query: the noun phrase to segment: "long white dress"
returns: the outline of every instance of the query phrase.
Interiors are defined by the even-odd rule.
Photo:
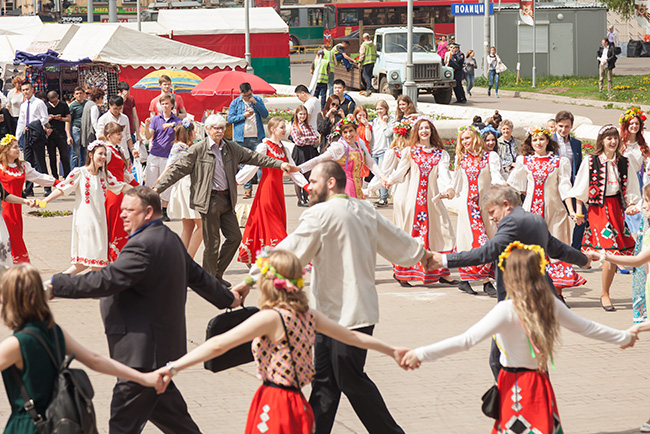
[[[403,148],[398,168],[389,176],[389,184],[407,183],[406,190],[403,214],[398,216],[398,208],[395,209],[396,220],[401,224],[395,224],[414,238],[422,240],[426,249],[446,253],[452,252],[455,237],[452,223],[445,207],[441,200],[432,201],[440,192],[447,191],[451,186],[451,176],[449,170],[450,157],[446,151],[433,148],[425,148],[421,146]],[[419,263],[411,267],[393,266],[396,277],[400,280],[422,280],[425,284],[437,282],[441,277],[449,275],[449,270],[444,268],[432,271],[425,271]]]
[[[91,174],[85,166],[76,168],[71,172],[65,180],[56,186],[65,194],[75,192],[75,202],[73,216],[71,250],[71,263],[84,265],[90,267],[100,267],[108,265],[108,236],[107,219],[105,205],[107,190],[119,195],[125,184],[116,180],[110,173],[100,172],[96,175]]]
[[[453,181],[453,188],[457,195],[466,206],[460,206],[458,210],[456,237],[456,247],[458,251],[467,251],[483,246],[488,239],[493,237],[496,232],[496,226],[490,221],[486,209],[480,205],[480,196],[492,185],[504,185],[505,181],[501,174],[501,160],[495,152],[484,152],[477,156],[467,153],[456,166]],[[463,267],[459,268],[459,273],[463,281],[478,280],[494,276],[494,270],[493,263],[480,266]]]
[[[171,189],[170,198],[167,211],[170,218],[175,219],[201,219],[200,214],[190,207],[190,192],[191,182],[190,175],[186,175],[174,184]],[[173,144],[167,163],[167,168],[176,162],[188,152],[189,146],[185,143],[181,142],[177,142]]]
[[[406,202],[410,172],[408,172],[402,182],[390,187],[394,190],[392,194],[393,200],[393,220],[396,226],[403,227],[403,216],[405,216],[407,203]],[[385,152],[382,164],[381,169],[385,176],[389,177],[394,173],[398,166],[401,159],[401,154],[402,150],[395,148],[390,148]],[[369,193],[376,193],[381,187],[381,181],[380,177],[373,177],[368,186]]]

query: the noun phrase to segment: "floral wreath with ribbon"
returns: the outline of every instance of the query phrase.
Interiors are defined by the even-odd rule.
[[[552,134],[548,129],[542,126],[537,126],[533,127],[530,127],[524,128],[524,130],[528,136],[532,136],[540,134],[545,135],[550,138]]]
[[[412,121],[413,125],[422,120],[425,120],[429,122],[435,129],[435,125],[434,122],[432,118],[426,115],[421,115],[416,118],[416,119]]]
[[[632,107],[626,111],[621,115],[619,119],[619,123],[621,126],[626,122],[634,118],[639,118],[642,123],[646,120],[646,116],[644,112],[640,108],[636,107]]]
[[[345,126],[351,125],[355,127],[356,128],[359,124],[352,114],[350,114],[340,120],[336,125],[334,132],[334,135],[342,136],[342,131]]]
[[[105,147],[106,146],[104,142],[101,140],[96,140],[92,142],[87,146],[87,151],[90,152],[94,150],[97,146],[101,146]]]
[[[7,146],[11,144],[12,142],[16,140],[16,137],[10,134],[6,134],[0,141],[0,146]]]
[[[394,132],[397,136],[402,137],[406,137],[409,133],[411,130],[413,126],[411,122],[408,118],[403,118],[393,129]]]
[[[277,270],[269,263],[270,255],[274,249],[268,246],[261,249],[258,253],[257,259],[255,264],[261,269],[261,278],[272,280],[275,288],[279,290],[283,290],[289,293],[293,293],[302,289],[304,285],[304,278],[305,270],[300,278],[292,279],[286,277],[277,272]],[[246,276],[245,282],[248,286],[252,286],[255,284],[255,280],[251,276]]]
[[[514,249],[524,249],[533,251],[537,253],[540,257],[540,271],[543,276],[546,272],[546,268],[549,263],[546,257],[544,250],[541,246],[532,244],[530,245],[524,244],[519,241],[514,241],[508,245],[504,251],[499,255],[498,262],[498,267],[503,271],[505,271],[505,263],[508,257]]]
[[[466,126],[462,126],[458,128],[457,132],[457,136],[460,136],[463,132],[468,131],[473,132],[479,135],[480,135],[480,131],[473,125],[468,125]]]

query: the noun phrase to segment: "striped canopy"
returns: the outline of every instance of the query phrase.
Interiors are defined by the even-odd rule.
[[[188,71],[172,69],[161,69],[148,74],[137,82],[133,87],[137,89],[156,90],[161,90],[159,83],[159,79],[161,75],[166,75],[170,77],[172,81],[172,89],[177,93],[188,93],[203,80],[197,75]]]

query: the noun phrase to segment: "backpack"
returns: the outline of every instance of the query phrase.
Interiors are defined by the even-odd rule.
[[[36,331],[25,329],[20,331],[35,338],[45,349],[58,372],[58,377],[55,381],[52,395],[44,416],[36,411],[33,401],[30,397],[16,367],[12,367],[13,376],[20,388],[21,395],[25,401],[25,409],[30,415],[39,434],[97,434],[95,411],[92,402],[94,391],[91,383],[84,370],[68,368],[74,357],[74,353],[62,359],[59,346],[58,333],[54,332],[56,347],[57,357],[55,358],[46,342]]]

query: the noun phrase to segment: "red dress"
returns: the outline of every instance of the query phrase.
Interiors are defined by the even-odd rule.
[[[120,217],[121,209],[121,204],[123,197],[123,193],[117,195],[109,190],[106,194],[106,199],[105,203],[107,220],[108,236],[109,247],[108,252],[109,261],[113,263],[128,240],[128,235],[124,229],[123,222]],[[118,149],[114,146],[106,142],[107,154],[107,170],[120,182],[128,182],[133,186],[139,185],[128,171],[128,169]]]
[[[20,197],[26,180],[36,183],[43,186],[50,186],[57,185],[60,181],[56,180],[51,176],[37,172],[28,162],[22,162],[20,168],[13,162],[6,167],[0,163],[0,181],[5,190],[10,194]],[[2,210],[2,216],[4,219],[9,233],[10,239],[11,251],[14,264],[23,263],[29,263],[30,261],[26,246],[23,237],[22,204],[5,203]]]
[[[283,181],[282,178],[283,174],[282,169],[262,168],[262,177],[249,214],[239,250],[238,261],[249,264],[254,263],[258,251],[267,246],[274,247],[287,236],[287,220]],[[284,148],[268,139],[264,139],[263,143],[258,146],[258,152],[266,148],[264,155],[285,162],[293,164],[293,160],[286,155]],[[307,181],[299,174],[293,177],[295,182],[300,179],[299,184],[306,185]],[[250,166],[246,166],[238,174],[238,183],[241,183],[240,174],[249,170]],[[253,173],[257,170],[257,167],[252,167]]]

